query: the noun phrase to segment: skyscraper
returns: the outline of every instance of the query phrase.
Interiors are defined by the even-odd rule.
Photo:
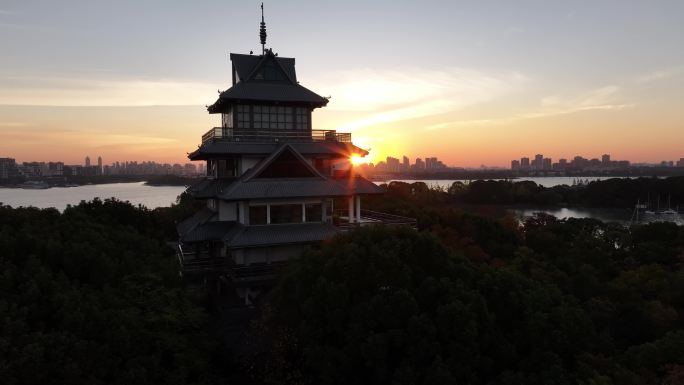
[[[89,156],[86,156],[85,161],[85,166],[87,167],[91,166],[91,162]]]

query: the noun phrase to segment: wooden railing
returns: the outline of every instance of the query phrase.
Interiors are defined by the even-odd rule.
[[[237,265],[230,257],[222,256],[212,256],[207,252],[201,252],[199,253],[185,250],[182,245],[177,245],[177,255],[181,270],[181,275],[225,274],[237,281],[264,281],[273,279],[283,270],[287,263],[286,261],[281,261],[269,263],[261,263],[246,265]]]
[[[240,142],[308,142],[329,141],[351,143],[351,133],[338,133],[334,130],[281,130],[237,129],[221,127],[216,127],[211,129],[202,136],[202,144],[215,141]]]
[[[340,229],[347,229],[360,226],[373,225],[381,225],[398,226],[403,225],[416,228],[417,224],[417,219],[369,210],[360,210],[361,222],[353,221],[350,221],[348,210],[342,209],[338,209],[334,211],[333,224]]]

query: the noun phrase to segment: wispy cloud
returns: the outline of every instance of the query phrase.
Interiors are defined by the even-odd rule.
[[[620,88],[616,86],[612,85],[594,89],[587,92],[582,95],[572,97],[560,95],[555,95],[542,98],[538,107],[534,110],[503,118],[487,119],[464,120],[445,122],[432,125],[425,128],[427,130],[436,130],[453,127],[464,126],[479,126],[508,124],[522,120],[542,118],[570,114],[584,111],[597,110],[618,110],[633,107],[634,104],[625,103],[620,101]]]
[[[673,71],[663,70],[656,71],[650,72],[640,76],[636,78],[636,83],[643,84],[652,82],[668,78],[673,75]]]
[[[214,85],[195,82],[170,79],[104,79],[61,76],[3,76],[0,80],[0,104],[5,105],[66,106],[141,106],[164,105],[200,105],[208,103],[207,97],[216,89]]]
[[[0,121],[0,127],[24,127],[28,126],[28,123],[24,122],[8,121]]]
[[[360,128],[385,123],[418,118],[457,111],[469,106],[494,100],[519,88],[527,80],[525,76],[514,72],[500,72],[494,73],[458,68],[452,68],[442,71],[418,69],[386,70],[381,71],[366,69],[333,73],[312,83],[315,87],[320,83],[320,89],[333,96],[327,108],[334,110],[363,112],[365,116],[353,121],[342,123],[340,129],[353,131]],[[331,89],[330,84],[335,84]]]

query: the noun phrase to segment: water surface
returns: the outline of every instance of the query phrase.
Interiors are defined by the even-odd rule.
[[[141,182],[120,183],[88,185],[73,187],[55,187],[47,189],[36,189],[0,188],[0,203],[14,207],[29,206],[41,208],[54,207],[63,212],[67,205],[76,205],[82,201],[88,201],[97,197],[104,199],[114,197],[123,201],[128,201],[135,205],[143,205],[150,209],[169,206],[176,201],[177,196],[185,190],[185,186],[149,186]]]

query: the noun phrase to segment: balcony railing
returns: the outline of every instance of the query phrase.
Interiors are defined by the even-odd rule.
[[[286,261],[281,261],[269,263],[258,263],[247,265],[238,265],[228,256],[212,256],[208,251],[204,250],[199,252],[193,251],[193,247],[185,248],[183,244],[177,244],[177,256],[181,270],[181,275],[190,276],[213,274],[224,274],[230,276],[236,282],[256,282],[274,280],[285,267],[287,263]]]
[[[337,227],[343,230],[360,226],[375,225],[398,226],[408,226],[415,229],[417,225],[417,219],[390,214],[368,210],[360,210],[360,222],[357,221],[351,222],[348,216],[349,215],[348,210],[340,209],[334,211],[333,224]]]
[[[216,127],[211,129],[202,136],[202,144],[215,141],[232,142],[264,142],[268,143],[277,142],[314,142],[329,141],[351,143],[351,133],[337,133],[336,130],[279,130],[237,129],[221,127]]]

